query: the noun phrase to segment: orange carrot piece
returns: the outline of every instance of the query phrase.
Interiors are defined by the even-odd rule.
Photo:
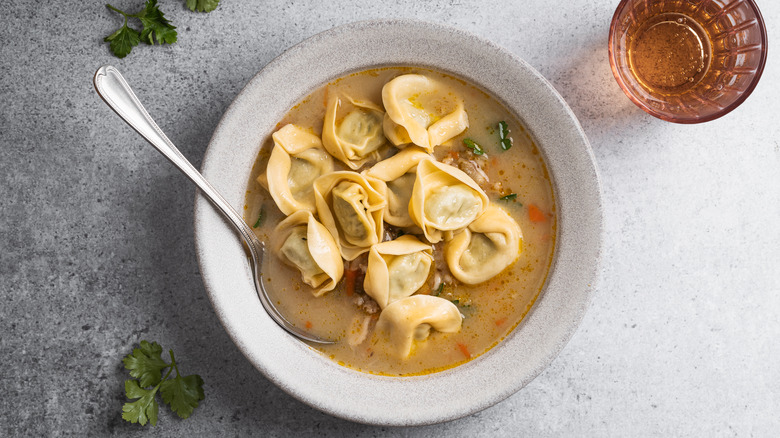
[[[543,222],[547,219],[543,212],[534,204],[529,204],[528,209],[529,219],[533,222]]]
[[[357,274],[357,270],[347,270],[345,273],[345,291],[348,296],[352,296],[355,291],[355,285]]]
[[[312,327],[312,322],[310,321],[306,321],[305,324],[306,329],[311,329]]]
[[[472,356],[471,355],[466,345],[462,343],[457,343],[457,347],[466,358],[470,358]]]
[[[495,321],[496,326],[500,326],[504,324],[506,322],[506,318],[500,318]]]

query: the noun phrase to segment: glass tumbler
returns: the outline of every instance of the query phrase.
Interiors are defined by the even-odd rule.
[[[622,0],[614,14],[609,33],[609,54],[612,71],[618,83],[628,97],[647,113],[664,120],[679,123],[701,123],[723,116],[741,104],[750,94],[760,79],[767,57],[767,35],[761,14],[753,0]]]

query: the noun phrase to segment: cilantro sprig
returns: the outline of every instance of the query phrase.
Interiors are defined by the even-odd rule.
[[[142,41],[149,45],[160,44],[174,44],[178,37],[176,29],[164,15],[157,5],[157,0],[146,0],[145,7],[139,12],[132,15],[109,4],[105,5],[113,11],[120,14],[125,18],[122,27],[103,39],[108,42],[110,49],[115,56],[122,58],[126,56]],[[194,12],[211,12],[217,8],[220,0],[186,0],[187,7]],[[142,26],[141,30],[127,25],[130,18],[138,19]]]
[[[129,14],[109,4],[105,4],[110,9],[124,16],[124,25],[118,30],[103,39],[109,43],[110,47],[115,56],[122,58],[126,56],[142,41],[149,45],[160,44],[174,44],[177,40],[176,27],[171,24],[157,5],[157,0],[147,0],[144,9],[134,14]],[[140,31],[128,25],[128,18],[137,18],[143,26]]]
[[[507,150],[511,148],[512,144],[512,139],[513,138],[509,137],[510,132],[508,126],[508,124],[504,121],[500,121],[498,124],[499,137],[502,150]]]
[[[173,351],[169,350],[171,363],[166,363],[162,358],[162,347],[157,343],[143,340],[138,347],[123,359],[124,366],[136,380],[125,380],[125,391],[129,401],[123,405],[123,411],[122,418],[127,421],[144,425],[148,422],[156,427],[159,408],[155,393],[160,392],[163,400],[180,418],[185,419],[190,417],[193,411],[205,397],[202,378],[197,375],[181,376]],[[167,373],[162,378],[162,371],[168,367]],[[177,371],[176,376],[170,379],[173,370]]]
[[[192,11],[203,12],[210,12],[214,10],[219,5],[219,0],[186,0],[187,7]]]
[[[464,141],[463,142],[466,147],[469,148],[474,155],[484,155],[485,152],[483,148],[478,144],[472,140],[467,138],[462,140]]]
[[[127,26],[127,16],[125,16],[125,23],[121,28],[110,35],[104,38],[104,41],[109,42],[110,49],[114,55],[120,58],[123,58],[131,52],[132,48],[138,45],[140,41],[140,35],[138,31]]]

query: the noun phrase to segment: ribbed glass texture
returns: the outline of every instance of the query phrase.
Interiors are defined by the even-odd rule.
[[[609,33],[609,54],[612,71],[618,83],[628,97],[643,110],[660,119],[678,123],[701,123],[721,117],[741,104],[750,94],[758,82],[766,62],[767,50],[767,36],[763,20],[757,5],[751,0],[622,0],[614,14]],[[659,15],[669,13],[681,14],[696,22],[706,33],[711,51],[707,60],[706,73],[691,87],[680,93],[658,91],[643,85],[632,72],[630,48],[632,39],[647,21]]]

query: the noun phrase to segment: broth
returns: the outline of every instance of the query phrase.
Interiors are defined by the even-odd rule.
[[[540,152],[520,122],[497,101],[478,88],[452,76],[421,68],[389,67],[358,72],[333,81],[312,93],[287,113],[276,128],[293,123],[321,137],[329,93],[345,94],[356,100],[372,102],[381,107],[383,85],[398,75],[418,73],[440,81],[462,97],[470,128],[434,150],[434,156],[439,160],[461,163],[478,162],[489,182],[481,184],[490,198],[490,204],[499,206],[515,220],[522,230],[521,254],[515,262],[496,276],[480,284],[470,286],[454,280],[436,289],[432,274],[417,294],[437,295],[456,304],[463,318],[461,329],[455,333],[432,332],[425,341],[415,341],[410,357],[403,359],[395,356],[387,348],[387,340],[374,328],[378,314],[366,314],[372,298],[358,292],[348,294],[343,278],[333,291],[315,298],[312,288],[303,282],[299,271],[284,264],[275,256],[267,257],[265,275],[271,297],[281,312],[294,324],[322,337],[342,340],[334,345],[314,346],[323,354],[340,364],[364,372],[387,375],[416,375],[436,372],[462,364],[486,352],[512,331],[529,311],[543,286],[552,261],[556,226],[556,213],[551,182]],[[275,227],[285,217],[268,193],[255,179],[264,172],[274,143],[269,137],[262,147],[252,171],[246,193],[245,218],[248,224],[255,224],[262,212],[262,224],[254,229],[260,239],[269,242]],[[500,148],[498,124],[504,120],[509,128],[512,145],[507,151]],[[483,148],[488,158],[474,156],[462,141],[468,137]],[[344,341],[353,338],[365,325],[369,331],[364,341],[354,345]],[[348,170],[341,162],[335,161],[336,170]],[[435,266],[444,263],[443,257],[435,256]]]

